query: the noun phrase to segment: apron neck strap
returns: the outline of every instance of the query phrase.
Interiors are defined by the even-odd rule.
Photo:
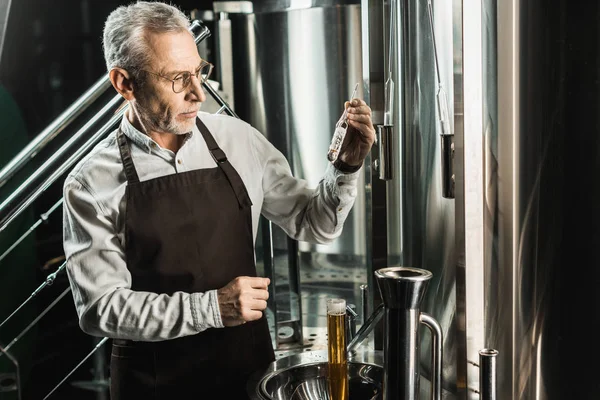
[[[228,160],[226,154],[219,147],[216,141],[204,123],[198,118],[196,118],[196,124],[204,139],[211,154],[217,165],[223,172],[226,176],[236,195],[240,208],[253,206],[246,188],[241,178]]]
[[[117,141],[127,180],[129,184],[139,183],[140,181],[131,156],[131,151],[128,139],[119,127],[117,134]]]

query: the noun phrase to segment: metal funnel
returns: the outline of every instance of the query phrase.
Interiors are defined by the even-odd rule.
[[[384,365],[383,400],[418,400],[420,375],[419,360],[419,329],[421,321],[431,329],[434,342],[432,389],[434,399],[441,399],[441,367],[442,357],[441,350],[442,336],[441,329],[435,320],[419,310],[432,273],[423,269],[403,267],[392,267],[375,270],[375,275],[383,301],[385,310]]]
[[[415,268],[401,267],[392,267],[376,270],[375,275],[383,301],[385,307],[393,309],[419,309],[429,282],[433,275],[430,271]]]

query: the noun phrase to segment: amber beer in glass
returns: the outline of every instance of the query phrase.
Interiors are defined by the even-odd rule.
[[[345,321],[346,313],[346,302],[342,299],[328,299],[327,304],[328,347],[328,377],[330,400],[348,400],[349,393],[348,386],[348,372],[346,342],[346,325]]]

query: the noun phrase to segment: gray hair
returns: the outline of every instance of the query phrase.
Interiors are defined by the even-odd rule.
[[[158,33],[177,32],[189,29],[190,20],[184,13],[174,6],[159,2],[140,1],[127,6],[120,6],[109,15],[105,23],[103,37],[103,47],[105,60],[108,71],[116,67],[122,68],[133,74],[134,78],[138,76],[139,70],[150,62],[150,54],[145,36],[148,33]]]

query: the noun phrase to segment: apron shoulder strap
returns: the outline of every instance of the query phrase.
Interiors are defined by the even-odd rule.
[[[139,178],[132,159],[130,146],[126,136],[123,133],[119,127],[117,134],[117,141],[119,149],[127,180],[129,184],[140,183]]]
[[[204,123],[198,118],[196,118],[196,124],[204,139],[211,154],[217,165],[223,172],[226,176],[237,198],[240,208],[252,206],[252,203],[248,194],[245,186],[241,178],[235,169],[228,160],[226,155],[222,149],[220,149],[216,141]]]

